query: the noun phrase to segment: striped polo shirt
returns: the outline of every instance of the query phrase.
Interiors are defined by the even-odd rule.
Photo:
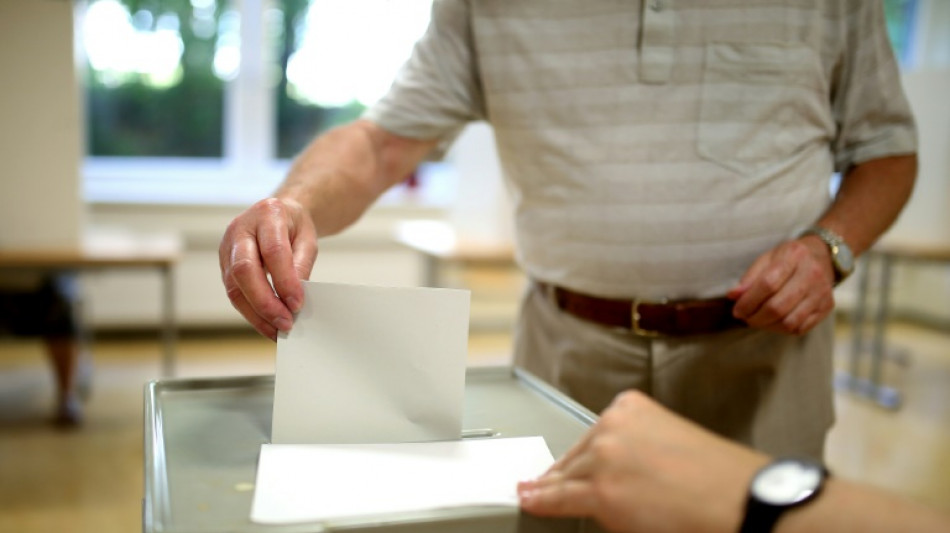
[[[880,0],[434,0],[431,24],[384,98],[364,116],[397,135],[414,138],[451,140],[469,120],[486,120],[493,126],[502,168],[513,197],[517,259],[529,276],[593,295],[631,298],[699,298],[723,295],[759,255],[813,223],[830,204],[830,176],[869,159],[916,152],[915,129],[886,33]]]

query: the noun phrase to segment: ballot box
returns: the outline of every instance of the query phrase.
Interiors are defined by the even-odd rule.
[[[272,526],[249,521],[260,447],[270,439],[274,376],[256,376],[205,379],[157,380],[145,386],[143,532],[203,533],[244,532],[306,533],[315,532],[385,533],[580,532],[601,531],[592,521],[571,519],[541,519],[520,513],[517,508],[498,506],[444,509],[384,516],[358,517],[315,523]],[[526,372],[508,367],[467,369],[463,421],[463,438],[495,438],[542,435],[555,458],[562,456],[596,419],[596,415]]]

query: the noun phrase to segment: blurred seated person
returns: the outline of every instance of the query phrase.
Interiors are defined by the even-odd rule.
[[[75,297],[73,286],[75,281],[71,275],[47,276],[4,274],[0,279],[0,334],[42,338],[54,373],[56,392],[55,423],[60,426],[71,427],[80,425],[82,421],[82,406],[78,392],[77,377],[80,357],[79,334],[73,304]]]

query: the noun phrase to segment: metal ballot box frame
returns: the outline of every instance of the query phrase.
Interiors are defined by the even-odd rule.
[[[145,385],[143,532],[150,533],[210,533],[229,532],[316,533],[321,532],[378,533],[589,532],[602,530],[591,520],[540,519],[520,512],[515,507],[483,506],[381,516],[361,517],[313,523],[274,526],[252,523],[250,516],[260,446],[270,440],[274,375],[229,378],[157,380]],[[543,435],[554,457],[562,456],[596,420],[596,415],[529,373],[508,367],[467,369],[463,421],[463,435],[502,437]]]

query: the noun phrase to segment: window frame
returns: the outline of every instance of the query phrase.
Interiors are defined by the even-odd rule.
[[[275,189],[289,168],[290,162],[273,158],[274,102],[265,77],[266,59],[263,18],[268,0],[235,0],[233,6],[240,18],[240,42],[241,64],[238,76],[224,83],[223,152],[221,157],[138,157],[84,156],[81,172],[83,179],[82,193],[86,203],[112,203],[243,204],[265,196]],[[77,61],[83,65],[86,59],[81,56],[81,30],[77,29]],[[77,4],[76,12],[77,28],[81,28],[83,5]]]

